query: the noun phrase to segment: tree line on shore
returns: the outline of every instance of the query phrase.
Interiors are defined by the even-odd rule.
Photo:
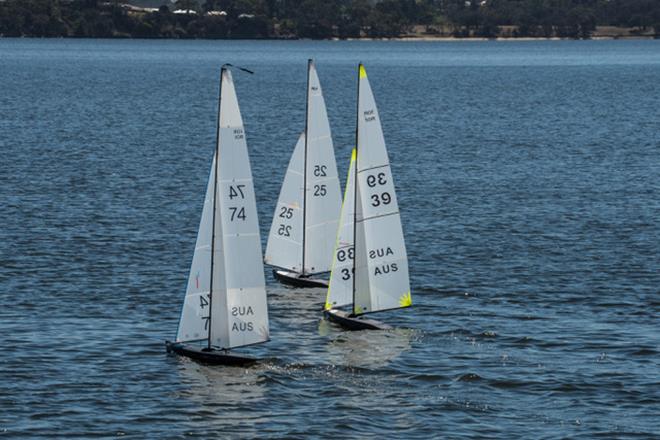
[[[315,38],[385,38],[406,36],[414,27],[430,34],[460,37],[544,37],[589,38],[598,26],[616,26],[629,28],[638,33],[653,30],[656,36],[660,35],[660,0],[179,0],[175,2],[145,0],[0,0],[0,36],[57,37],[194,38]],[[158,9],[139,8],[147,4],[160,5]]]

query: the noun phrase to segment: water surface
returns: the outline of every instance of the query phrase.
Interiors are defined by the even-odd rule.
[[[287,437],[524,438],[649,438],[660,435],[660,294],[660,118],[660,41],[526,42],[312,42],[34,40],[0,39],[0,332],[5,340],[0,356],[0,432],[12,438],[130,436],[137,438]],[[306,58],[314,56],[327,101],[341,176],[345,175],[354,138],[356,62],[365,62],[380,111],[397,188],[409,256],[414,307],[382,316],[398,328],[390,332],[345,332],[319,319],[325,291],[283,288],[267,273],[272,341],[253,350],[265,360],[251,369],[209,367],[165,354],[163,340],[174,336],[198,225],[214,143],[219,66],[227,61],[256,70],[256,75],[235,74],[250,151],[264,241],[290,153],[304,125]]]

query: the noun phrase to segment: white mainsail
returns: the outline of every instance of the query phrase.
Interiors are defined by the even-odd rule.
[[[308,79],[306,129],[297,144],[290,162],[280,194],[269,236],[265,261],[269,264],[292,270],[304,274],[327,272],[330,268],[341,203],[341,195],[330,128],[325,103],[317,73],[312,60],[308,64]]]
[[[216,196],[215,203],[209,203],[213,209],[207,209],[209,202],[205,203],[201,223],[205,228],[201,247],[202,230],[201,225],[190,278],[198,275],[193,270],[212,266],[212,275],[207,277],[206,286],[212,285],[208,304],[203,307],[205,296],[189,285],[190,297],[187,292],[177,337],[178,342],[210,338],[210,345],[225,349],[263,342],[269,339],[267,304],[255,197],[245,135],[231,72],[223,68],[221,76],[221,94],[217,146],[218,163],[212,172],[210,181],[215,181],[207,189],[207,200],[213,201],[213,192]],[[205,332],[202,337],[189,339],[192,331],[198,332],[203,327]],[[214,220],[215,225],[211,234],[206,231]],[[213,261],[211,265],[210,248],[213,248]],[[209,251],[205,251],[207,240],[210,244]],[[195,267],[196,257],[201,262]]]
[[[304,253],[303,264],[305,273],[315,273],[326,272],[330,270],[342,200],[330,128],[325,103],[317,73],[311,59],[308,64],[308,96],[306,134],[307,138],[306,151],[306,167],[305,228]]]
[[[354,315],[410,306],[411,300],[406,250],[392,175],[380,121],[372,91],[364,68],[360,63],[359,76],[357,138],[357,188],[355,238]]]
[[[355,187],[355,173],[356,151],[353,148],[351,158],[341,211],[330,280],[325,307],[326,310],[352,304],[353,300],[353,279],[354,237]]]

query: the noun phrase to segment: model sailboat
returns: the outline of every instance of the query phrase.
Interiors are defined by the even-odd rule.
[[[398,206],[389,161],[379,117],[372,91],[364,67],[359,64],[358,89],[356,148],[353,152],[349,169],[345,194],[341,212],[336,245],[324,314],[328,319],[352,330],[389,328],[389,326],[374,320],[361,318],[361,315],[412,306],[406,251]]]
[[[296,145],[287,170],[276,207],[266,249],[265,263],[281,268],[273,270],[274,276],[283,283],[301,287],[328,287],[327,281],[317,278],[311,278],[312,275],[330,271],[341,201],[341,195],[330,128],[321,87],[313,61],[309,59],[307,93],[306,126]]]
[[[221,73],[219,110],[216,145],[185,298],[175,342],[166,342],[168,351],[206,362],[221,364],[244,364],[255,362],[254,358],[231,354],[227,350],[268,341],[269,337],[268,315],[261,247],[254,190],[244,129],[231,72],[223,66]]]

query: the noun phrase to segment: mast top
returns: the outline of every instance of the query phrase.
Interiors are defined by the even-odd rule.
[[[232,65],[234,64],[228,63],[226,63],[221,66],[221,71],[224,71],[228,69],[229,68],[234,68],[239,70],[250,74],[254,74],[254,71],[251,70],[243,67]]]

